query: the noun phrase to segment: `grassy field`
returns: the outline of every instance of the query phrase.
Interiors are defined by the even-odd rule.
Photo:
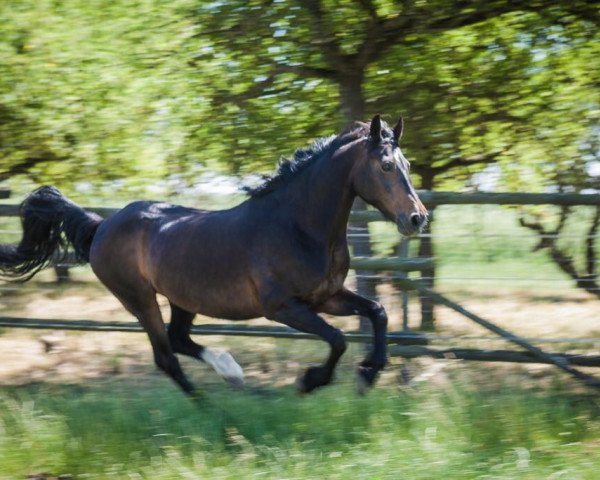
[[[531,479],[550,478],[595,479],[600,465],[600,406],[597,395],[579,390],[570,380],[550,374],[541,382],[533,383],[520,371],[500,369],[496,371],[457,364],[437,375],[434,382],[415,382],[409,387],[387,382],[364,397],[357,397],[348,379],[308,397],[298,397],[290,386],[251,392],[232,391],[220,384],[205,383],[203,394],[195,401],[184,397],[163,377],[152,375],[132,379],[100,380],[77,385],[43,384],[2,388],[0,395],[0,478],[23,478],[30,474],[71,475],[75,478],[256,478],[455,479]]]

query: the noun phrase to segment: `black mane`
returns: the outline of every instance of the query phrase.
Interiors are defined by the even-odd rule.
[[[283,158],[280,162],[276,174],[267,178],[262,184],[256,187],[246,187],[245,190],[251,197],[257,197],[265,195],[273,191],[282,185],[287,183],[298,174],[314,163],[323,155],[334,152],[339,146],[336,141],[339,137],[334,135],[318,138],[308,147],[296,150],[292,158],[290,159]]]
[[[361,122],[355,122],[350,128],[337,135],[333,135],[322,137],[317,139],[308,147],[296,150],[292,158],[288,159],[285,158],[280,161],[276,174],[267,178],[262,184],[256,187],[245,187],[244,190],[252,197],[258,197],[263,196],[275,190],[281,186],[288,183],[293,178],[313,164],[320,158],[325,155],[330,155],[342,146],[356,139],[362,135],[367,135],[369,131],[369,125]],[[382,121],[382,133],[384,137],[392,138],[392,130]]]

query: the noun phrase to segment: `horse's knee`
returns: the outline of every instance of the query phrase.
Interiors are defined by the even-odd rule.
[[[375,316],[378,320],[387,322],[387,313],[385,309],[381,304],[377,303],[377,305],[374,309],[374,312]]]
[[[376,325],[386,328],[388,323],[388,319],[386,311],[384,307],[380,303],[376,303],[371,309],[369,313],[369,317],[375,326]]]

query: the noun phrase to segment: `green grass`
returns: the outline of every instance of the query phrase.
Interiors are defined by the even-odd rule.
[[[351,478],[355,479],[404,478],[416,479],[523,478],[596,478],[600,462],[600,413],[597,398],[586,393],[574,393],[572,383],[533,388],[523,386],[522,378],[484,370],[456,369],[447,383],[403,387],[378,387],[366,397],[357,397],[349,383],[342,382],[309,397],[297,397],[291,388],[275,389],[267,395],[231,391],[220,385],[207,386],[204,396],[195,402],[183,397],[167,380],[157,377],[123,381],[102,381],[85,386],[45,385],[5,388],[0,394],[0,478],[23,478],[30,473],[70,474],[78,478]]]

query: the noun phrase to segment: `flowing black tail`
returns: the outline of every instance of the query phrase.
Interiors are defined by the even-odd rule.
[[[20,281],[25,281],[50,264],[53,259],[64,257],[70,244],[73,248],[77,262],[84,263],[89,261],[90,247],[97,228],[103,219],[98,215],[86,211],[63,196],[54,186],[43,186],[31,193],[20,206],[20,213],[23,231],[23,237],[18,245],[0,245],[0,276]]]

